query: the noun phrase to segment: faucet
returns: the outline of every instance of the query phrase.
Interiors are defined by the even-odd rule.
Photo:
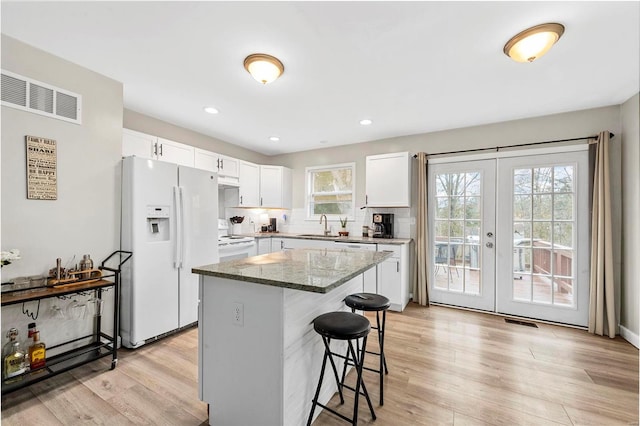
[[[325,214],[322,214],[320,218],[320,223],[321,225],[324,217],[324,224],[325,222],[324,231],[324,236],[328,236],[330,234],[330,230],[327,229],[327,218]]]

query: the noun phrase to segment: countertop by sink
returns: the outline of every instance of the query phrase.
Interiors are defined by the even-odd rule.
[[[352,243],[379,244],[401,245],[410,243],[413,240],[409,238],[394,238],[390,239],[386,238],[379,238],[365,237],[354,235],[355,236],[350,235],[345,237],[341,236],[328,236],[297,233],[282,233],[278,232],[272,233],[268,233],[245,234],[241,234],[244,236],[249,236],[260,239],[261,238],[287,238],[298,239],[319,240],[339,242]]]

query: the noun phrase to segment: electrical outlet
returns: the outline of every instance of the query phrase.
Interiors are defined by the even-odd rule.
[[[243,326],[244,322],[244,308],[242,303],[235,302],[233,305],[233,309],[232,314],[233,314],[232,321],[233,324],[239,326]]]

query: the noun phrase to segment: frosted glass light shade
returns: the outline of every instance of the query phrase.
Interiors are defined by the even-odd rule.
[[[521,32],[509,40],[503,50],[505,54],[517,62],[532,62],[546,53],[557,42],[564,32],[564,26],[557,23],[546,23],[530,28]]]
[[[284,67],[281,61],[271,55],[263,54],[253,54],[244,59],[244,67],[252,76],[255,79],[263,84],[269,83],[277,79],[284,71]]]

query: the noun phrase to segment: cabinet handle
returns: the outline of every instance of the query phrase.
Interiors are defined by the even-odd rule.
[[[281,239],[280,243],[281,247],[281,250],[285,249],[284,248],[284,243]]]
[[[153,155],[157,156],[158,154],[158,144],[157,142],[153,144]]]
[[[163,144],[160,144],[160,156],[164,155],[163,154]]]
[[[220,167],[220,159],[217,159],[217,168],[219,171]]]
[[[224,166],[223,159],[218,160],[220,161],[220,165],[219,167],[220,169],[224,169]]]
[[[263,204],[263,199],[261,196],[260,201],[260,206],[264,205]]]
[[[243,201],[243,197],[241,194],[240,199],[240,205],[242,205]]]
[[[396,262],[397,266],[397,271],[399,274],[399,261]]]
[[[369,204],[368,203],[368,195],[365,195],[365,205]]]

